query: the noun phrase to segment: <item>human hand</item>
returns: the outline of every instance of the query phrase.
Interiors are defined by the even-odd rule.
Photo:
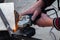
[[[41,14],[41,8],[44,7],[44,2],[41,0],[40,0],[35,3],[33,4],[35,5],[33,5],[27,10],[22,13],[20,13],[20,17],[21,16],[28,14],[33,14],[32,19],[31,17],[32,21],[34,21],[36,17],[40,14]]]
[[[31,21],[34,21],[36,17],[40,14],[41,14],[41,8],[39,7],[31,7],[31,8],[22,13],[20,13],[20,17],[21,16],[28,14],[32,14],[33,15],[31,19],[33,20]]]

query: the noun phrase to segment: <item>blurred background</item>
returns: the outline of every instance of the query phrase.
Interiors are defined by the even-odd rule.
[[[50,33],[51,27],[38,27],[38,25],[33,25],[32,28],[33,26],[36,30],[36,32],[35,36],[32,37],[44,40],[55,40],[55,38],[56,37],[57,40],[60,40],[60,31],[58,31],[54,28],[52,31],[55,35],[56,36],[54,37],[52,33],[50,36]],[[14,2],[14,9],[19,13],[23,12],[28,9],[31,7],[29,6],[31,6],[37,1],[35,0],[6,0],[4,1],[8,3],[9,2]],[[57,1],[55,1],[51,6],[46,9],[53,8],[55,8],[58,13],[59,17],[60,15],[60,11],[58,9],[57,5]],[[57,16],[55,14],[50,16],[51,18],[55,18]],[[47,13],[49,15],[53,12],[51,11]]]

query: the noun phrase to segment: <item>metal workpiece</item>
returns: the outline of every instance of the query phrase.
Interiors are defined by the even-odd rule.
[[[11,33],[13,32],[11,28],[10,29],[10,25],[3,13],[0,7],[0,16],[4,24],[8,31],[11,37]]]

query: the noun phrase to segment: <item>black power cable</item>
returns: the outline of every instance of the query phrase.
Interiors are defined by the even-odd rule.
[[[57,11],[53,8],[51,8],[44,11],[47,12],[52,10],[55,11],[54,15],[55,13],[57,18],[58,18],[58,16]],[[50,16],[53,15],[53,14],[48,15]]]
[[[53,8],[51,8],[44,11],[47,12],[53,10],[55,11],[54,15],[55,13],[57,18],[58,18],[58,16],[57,11]],[[52,27],[50,31],[50,36],[52,33],[55,39],[53,40],[57,40],[55,35],[52,31],[54,27]],[[53,14],[48,15],[50,16],[53,15]],[[51,37],[52,37],[52,36],[51,35]]]
[[[60,10],[59,0],[57,0],[58,6],[58,10]]]

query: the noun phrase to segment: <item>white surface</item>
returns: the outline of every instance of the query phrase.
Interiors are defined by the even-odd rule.
[[[0,7],[2,11],[10,25],[12,29],[15,27],[15,23],[14,14],[14,3],[0,3]],[[0,16],[0,30],[6,30],[6,28]]]
[[[14,2],[15,4],[15,8],[19,13],[22,12],[27,9],[33,4],[37,1],[35,0],[7,0],[4,2]],[[39,27],[34,25],[33,27],[35,27],[36,31],[36,35],[33,37],[37,38],[41,39],[40,38],[44,40],[53,40],[53,36],[52,39],[49,33],[49,32],[51,28],[52,27],[46,27],[42,28],[44,27]],[[60,31],[58,31],[55,29],[53,29],[53,31],[57,38],[57,40],[59,40],[60,36]],[[56,8],[55,8],[57,11],[57,2],[56,2],[53,4]],[[57,16],[55,15],[51,16],[52,18]],[[58,11],[59,16],[60,16],[60,12]],[[52,5],[50,8],[53,7]],[[48,13],[49,14],[52,12]],[[24,5],[25,5],[25,6],[24,7]]]

